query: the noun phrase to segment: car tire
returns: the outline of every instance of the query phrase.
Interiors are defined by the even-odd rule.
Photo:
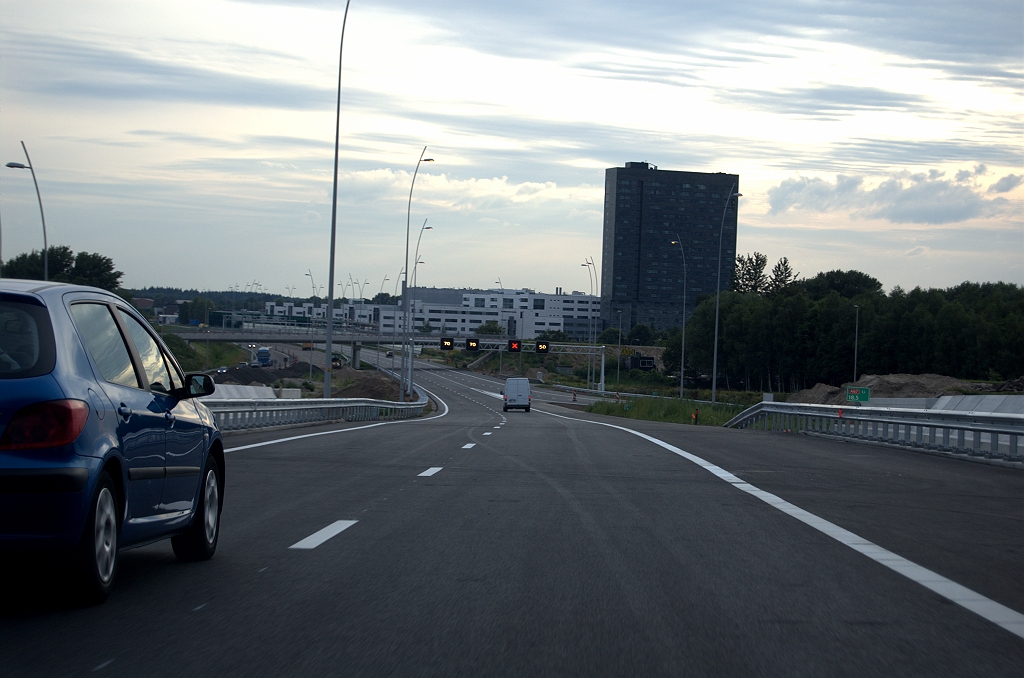
[[[526,413],[529,413],[530,411],[530,407],[526,407],[525,410]]]
[[[209,456],[200,485],[196,511],[191,525],[187,530],[171,539],[173,551],[179,560],[189,562],[208,560],[215,554],[219,538],[221,504],[219,466],[214,456]]]
[[[113,588],[117,570],[120,524],[118,519],[117,496],[113,481],[107,472],[103,472],[100,476],[92,498],[83,533],[75,553],[75,558],[82,602],[86,604],[98,604],[104,602]]]
[[[507,412],[508,410],[508,408],[507,407],[503,407],[503,412]]]

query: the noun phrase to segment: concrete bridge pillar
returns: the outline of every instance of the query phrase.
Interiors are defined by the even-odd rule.
[[[362,343],[357,341],[351,341],[351,348],[352,358],[351,367],[356,370],[360,369],[361,361],[360,363]]]

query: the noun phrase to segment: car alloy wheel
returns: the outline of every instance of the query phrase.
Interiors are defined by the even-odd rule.
[[[206,540],[208,544],[212,544],[216,542],[220,509],[219,504],[219,491],[216,473],[213,469],[209,469],[206,475],[206,479],[204,485],[204,523]]]
[[[93,543],[97,576],[104,585],[109,583],[113,576],[115,567],[117,550],[117,522],[115,504],[111,491],[108,487],[102,487],[96,500]]]

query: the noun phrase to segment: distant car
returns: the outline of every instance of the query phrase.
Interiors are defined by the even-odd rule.
[[[510,409],[523,409],[527,412],[530,412],[531,398],[531,392],[529,380],[525,378],[508,378],[502,392],[503,398],[503,411],[507,412]]]
[[[133,307],[118,296],[96,288],[0,278],[0,556],[6,560],[15,552],[48,552],[73,566],[82,593],[92,602],[104,601],[114,585],[120,548],[171,538],[174,553],[182,560],[211,559],[217,547],[224,486],[224,457],[220,431],[209,409],[195,398],[213,393],[215,385],[209,374],[183,374],[172,354]]]
[[[217,369],[217,374],[222,374],[227,373],[228,369],[226,366],[222,366]]]
[[[394,355],[393,351],[390,351],[390,350],[385,353],[386,357],[393,357]]]
[[[237,366],[237,368],[244,368],[248,366],[248,363],[244,362],[239,362]]]

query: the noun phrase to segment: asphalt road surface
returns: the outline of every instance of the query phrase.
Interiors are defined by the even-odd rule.
[[[69,606],[51,570],[10,564],[0,615],[0,676],[322,676],[732,676],[825,675],[1020,676],[1024,665],[1024,473],[874,446],[790,435],[640,422],[588,415],[535,399],[532,412],[502,412],[498,381],[452,370],[422,369],[416,377],[439,401],[439,410],[419,420],[371,424],[364,422],[229,437],[222,536],[213,561],[178,564],[167,541],[123,553],[117,588],[104,606]]]

